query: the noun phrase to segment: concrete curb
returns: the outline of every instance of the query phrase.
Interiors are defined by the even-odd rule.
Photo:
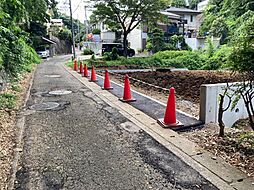
[[[20,156],[20,155],[23,150],[23,146],[22,142],[24,130],[25,120],[25,116],[22,112],[26,106],[28,100],[30,96],[30,92],[33,84],[34,78],[37,68],[37,66],[36,66],[32,74],[26,94],[23,105],[21,107],[19,112],[17,116],[16,126],[15,126],[17,130],[16,139],[16,147],[14,150],[14,157],[12,165],[12,171],[8,186],[8,188],[9,190],[13,190],[16,177],[17,167],[18,169],[18,163]]]
[[[135,124],[142,129],[170,151],[172,152],[190,166],[198,172],[205,178],[218,188],[218,189],[229,190],[237,189],[242,190],[251,190],[254,186],[254,182],[253,178],[248,178],[248,176],[234,167],[227,163],[222,159],[218,157],[214,160],[214,155],[206,151],[201,149],[197,144],[193,142],[173,131],[168,129],[164,129],[159,126],[156,122],[156,120],[152,118],[128,104],[120,102],[116,96],[107,91],[103,91],[100,86],[95,83],[89,82],[88,79],[83,77],[78,73],[65,66],[63,66],[66,70],[68,72],[83,84],[91,90],[104,101],[109,105],[115,108],[120,111],[120,113]]]

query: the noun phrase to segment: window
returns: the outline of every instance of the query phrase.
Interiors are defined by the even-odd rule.
[[[193,15],[191,15],[190,20],[190,22],[193,22]]]

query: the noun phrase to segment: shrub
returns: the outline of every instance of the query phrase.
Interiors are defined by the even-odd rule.
[[[104,60],[109,61],[111,61],[111,52],[105,52],[103,56]]]
[[[87,48],[83,50],[83,55],[93,55],[94,53],[91,49]]]
[[[164,49],[165,44],[164,39],[164,32],[159,28],[155,28],[150,32],[152,32],[149,36],[148,41],[147,39],[147,44],[146,48],[148,51],[152,51],[154,53],[158,52]]]
[[[16,96],[14,94],[6,93],[2,93],[4,94],[0,94],[0,109],[11,109],[15,108],[16,104]]]
[[[117,50],[117,49],[115,46],[112,50],[111,55],[111,60],[117,60],[119,56]]]
[[[96,28],[94,29],[93,29],[92,33],[95,34],[100,34],[101,32],[101,30]]]
[[[12,83],[11,90],[18,92],[21,92],[22,90],[22,89],[18,84],[14,83],[13,85]]]
[[[0,66],[8,73],[14,76],[16,76],[20,73],[28,71],[31,71],[33,64],[41,62],[40,61],[40,59],[32,47],[28,45],[26,36],[23,35],[20,28],[13,26],[12,29],[8,29],[4,27],[0,27],[0,45],[1,43],[0,50]]]
[[[117,49],[115,46],[112,50],[112,52],[105,52],[103,56],[104,58],[104,60],[109,61],[117,60],[119,57],[117,50]]]
[[[138,53],[142,53],[144,51],[142,49],[138,48],[137,51]]]
[[[227,67],[227,61],[232,51],[232,47],[230,47],[226,45],[223,45],[213,53],[212,57],[208,58],[207,59],[206,63],[203,69],[214,70],[221,68]]]
[[[158,52],[152,56],[155,57],[162,59],[174,59],[176,57],[184,55],[188,52],[186,51],[165,51],[161,52]]]
[[[162,61],[162,65],[165,67],[172,67],[181,68],[185,67],[191,70],[201,69],[203,66],[205,62],[205,59],[199,52],[195,51],[162,51],[164,52],[159,52],[153,55],[154,58],[161,59]]]

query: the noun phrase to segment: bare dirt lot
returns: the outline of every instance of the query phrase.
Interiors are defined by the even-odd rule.
[[[153,72],[147,72],[129,73],[129,76],[134,78],[139,79],[145,82],[169,89],[170,87],[174,87],[176,90],[176,94],[184,99],[195,103],[199,103],[200,89],[201,84],[207,84],[222,83],[239,81],[239,76],[234,75],[230,72],[220,71],[179,71],[169,72],[171,71],[164,72],[160,72],[157,71]]]
[[[145,72],[127,73],[130,77],[132,88],[133,89],[165,103],[167,102],[168,93],[167,89],[173,86],[176,90],[177,100],[177,108],[193,116],[198,117],[199,113],[199,106],[200,86],[203,84],[209,84],[231,82],[239,81],[239,76],[234,75],[230,72],[224,71],[184,71],[170,72]],[[254,133],[250,128],[246,119],[244,122],[241,122],[241,126],[238,124],[239,129],[231,128],[227,128],[225,137],[223,138],[218,137],[218,126],[215,124],[207,124],[204,128],[183,132],[181,134],[191,140],[199,144],[203,148],[213,153],[215,157],[219,156],[228,162],[237,167],[248,175],[254,177],[254,146],[253,141]],[[123,83],[124,74],[111,74],[111,80],[124,84]],[[146,84],[147,83],[161,87],[162,88],[154,88]],[[139,82],[139,80],[144,82],[146,83]]]

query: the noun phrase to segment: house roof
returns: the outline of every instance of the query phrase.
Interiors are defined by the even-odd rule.
[[[160,13],[167,16],[171,19],[180,19],[181,16],[176,14],[165,11],[161,11]]]
[[[166,8],[166,12],[175,13],[175,14],[180,13],[188,13],[198,14],[202,13],[199,11],[186,8],[179,8],[175,7],[171,7],[167,9]]]

